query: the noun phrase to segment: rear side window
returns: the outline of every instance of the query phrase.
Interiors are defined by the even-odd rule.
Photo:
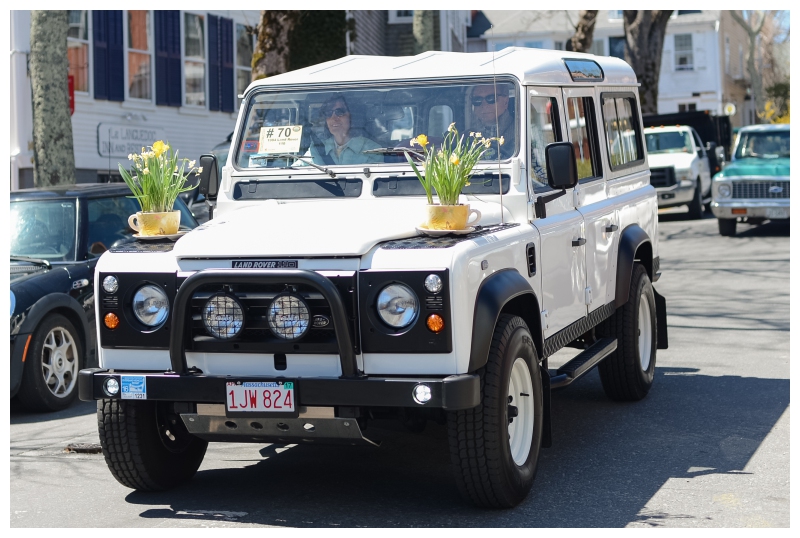
[[[612,170],[617,170],[621,168],[638,164],[642,161],[644,154],[641,143],[641,128],[639,124],[638,111],[635,98],[632,94],[614,93],[604,93],[601,97],[603,104],[603,117],[606,134],[609,162]]]
[[[595,178],[602,176],[598,150],[593,99],[589,97],[568,97],[567,102],[567,109],[570,133],[570,140],[574,148],[579,180]]]

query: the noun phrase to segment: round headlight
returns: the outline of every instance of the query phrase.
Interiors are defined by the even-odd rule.
[[[414,322],[419,311],[419,304],[416,296],[412,290],[407,286],[402,284],[391,284],[383,289],[379,294],[377,300],[377,307],[378,313],[383,321],[392,327],[397,328],[407,327]]]
[[[161,324],[166,320],[169,313],[169,302],[166,294],[159,286],[148,284],[138,289],[135,294],[133,300],[133,312],[136,318],[142,323],[151,327],[155,327]]]
[[[240,303],[234,298],[225,294],[216,294],[209,299],[203,308],[202,316],[203,322],[208,332],[213,336],[220,339],[229,339],[235,337],[242,329],[244,322],[244,312]]]
[[[434,274],[430,274],[425,278],[424,285],[427,291],[434,294],[438,293],[442,288],[442,280],[438,275]]]
[[[270,305],[267,313],[269,326],[273,333],[280,338],[288,340],[294,340],[303,336],[309,328],[310,320],[309,308],[303,299],[295,295],[289,294],[284,294],[276,297]]]
[[[731,196],[731,187],[728,183],[723,183],[718,186],[718,192],[719,196],[723,198],[727,198]]]
[[[116,277],[109,275],[104,278],[102,285],[103,289],[108,293],[115,293],[118,289],[118,281]]]

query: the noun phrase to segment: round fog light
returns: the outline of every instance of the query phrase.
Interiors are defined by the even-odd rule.
[[[119,384],[117,380],[113,378],[107,378],[103,385],[104,392],[109,396],[115,396],[119,391]]]
[[[419,384],[414,387],[413,392],[413,397],[416,402],[420,404],[424,404],[431,400],[432,396],[431,390],[429,386],[425,384]]]
[[[110,275],[105,277],[102,284],[103,288],[106,292],[111,294],[115,293],[118,289],[118,281],[116,277]]]
[[[425,278],[424,285],[427,291],[433,294],[440,292],[442,288],[442,280],[438,275],[434,274],[430,274]]]
[[[290,294],[283,294],[276,297],[270,305],[267,311],[268,324],[273,333],[278,337],[285,340],[296,340],[302,337],[307,332],[310,322],[309,308],[305,302],[301,297]]]
[[[244,323],[244,312],[242,307],[238,300],[229,295],[223,294],[216,294],[207,301],[203,309],[202,317],[206,330],[214,337],[220,339],[229,339],[234,337],[242,330]]]

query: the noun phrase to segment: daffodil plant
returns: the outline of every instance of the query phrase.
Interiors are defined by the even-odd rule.
[[[470,179],[473,173],[472,169],[486,151],[491,147],[492,141],[497,140],[501,146],[504,142],[503,137],[497,138],[483,138],[480,132],[470,132],[468,140],[464,135],[459,136],[459,132],[455,127],[455,123],[451,123],[446,134],[442,145],[438,150],[430,144],[426,135],[422,134],[411,140],[411,146],[420,145],[425,155],[423,174],[407,152],[406,157],[426,192],[428,204],[433,204],[433,190],[438,196],[441,205],[457,205],[462,189],[470,184]]]
[[[187,176],[194,172],[198,174],[202,172],[202,167],[195,168],[195,161],[184,158],[178,159],[178,151],[173,151],[168,144],[160,140],[147,148],[143,147],[140,154],[129,154],[127,159],[134,162],[129,172],[121,164],[118,165],[121,175],[140,205],[142,212],[168,212],[173,210],[175,201],[179,194],[192,189],[193,185],[186,185]]]

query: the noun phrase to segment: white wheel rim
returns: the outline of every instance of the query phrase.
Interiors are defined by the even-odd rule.
[[[650,365],[652,350],[652,331],[650,307],[647,295],[643,292],[640,297],[639,305],[638,328],[638,343],[641,366],[643,371],[647,371]]]
[[[55,327],[47,335],[44,342],[41,359],[42,373],[46,385],[53,396],[63,398],[71,394],[77,380],[78,368],[78,357],[77,348],[71,333],[62,327]]]
[[[509,443],[511,455],[516,464],[522,466],[526,461],[530,452],[534,427],[534,397],[530,371],[525,360],[517,357],[513,365],[510,377],[508,393],[509,399],[508,405],[512,405],[517,407],[518,414],[508,426]]]

